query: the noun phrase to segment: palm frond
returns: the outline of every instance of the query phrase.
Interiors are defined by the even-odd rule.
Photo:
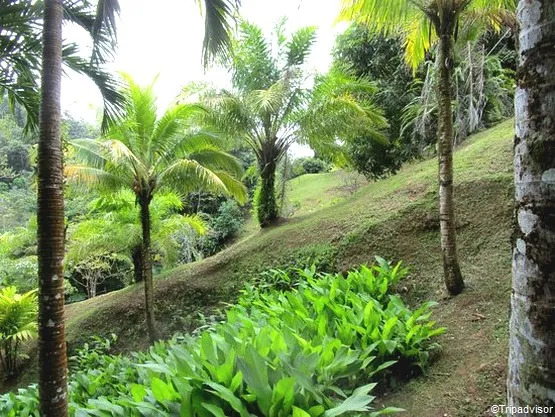
[[[310,52],[310,50],[316,40],[316,27],[311,26],[300,29],[292,35],[290,40],[286,43],[286,52],[287,66],[297,66],[303,64]]]
[[[261,115],[276,114],[283,106],[284,101],[288,98],[289,93],[283,80],[281,80],[271,85],[268,89],[262,90],[255,90],[247,94],[245,98],[248,106],[251,110],[257,114]]]
[[[204,5],[205,29],[205,35],[203,43],[203,62],[206,67],[214,57],[220,57],[224,59],[230,58],[231,44],[230,34],[235,12],[240,4],[240,0],[202,0]],[[201,0],[197,0],[200,5]]]
[[[405,33],[405,60],[408,66],[413,69],[413,74],[415,73],[421,63],[425,61],[426,54],[430,49],[432,44],[436,41],[437,37],[431,26],[429,19],[425,14],[416,15],[413,21],[408,23]]]
[[[201,164],[205,167],[214,171],[224,171],[231,174],[237,178],[241,178],[243,174],[243,169],[240,161],[231,155],[222,151],[215,149],[210,149],[206,150],[188,154],[188,159],[194,160]]]
[[[119,189],[126,186],[131,187],[133,182],[124,180],[126,179],[111,173],[104,170],[84,165],[73,164],[64,166],[64,175],[68,180],[89,185],[110,191]]]

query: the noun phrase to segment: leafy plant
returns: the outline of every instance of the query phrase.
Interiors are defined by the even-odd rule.
[[[372,410],[372,391],[378,382],[386,378],[388,370],[401,360],[411,365],[426,366],[429,351],[437,347],[432,338],[443,331],[430,320],[432,303],[426,303],[414,312],[407,308],[399,297],[391,294],[391,289],[407,272],[400,264],[391,265],[379,257],[376,265],[351,271],[346,275],[317,273],[315,268],[297,271],[297,286],[284,290],[270,290],[247,286],[237,305],[227,309],[225,321],[211,325],[196,335],[176,336],[168,342],[158,342],[147,352],[134,353],[131,357],[103,355],[110,346],[109,340],[79,350],[73,361],[75,368],[69,383],[71,415],[111,417],[156,416],[211,416],[328,417],[344,415],[365,415],[376,416],[400,411],[395,408]],[[32,387],[0,397],[0,411],[8,416],[37,415],[36,388]],[[284,271],[273,271],[285,280],[293,280]]]
[[[243,226],[244,220],[244,216],[243,212],[237,203],[232,200],[227,200],[221,204],[216,215],[210,219],[208,232],[200,238],[200,243],[203,254],[209,256],[214,254],[221,250],[227,241],[236,235],[240,231]]]
[[[21,343],[37,336],[37,313],[38,311],[36,289],[23,294],[18,294],[16,287],[11,286],[0,289],[0,363],[4,377],[11,378],[17,374],[18,361],[21,356],[20,351]]]

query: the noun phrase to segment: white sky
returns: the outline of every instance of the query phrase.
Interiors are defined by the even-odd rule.
[[[204,23],[195,0],[120,0],[121,12],[118,28],[118,47],[114,61],[109,67],[109,71],[122,71],[128,73],[141,84],[148,84],[158,75],[155,90],[158,96],[158,105],[163,108],[170,104],[185,84],[192,81],[209,81],[222,85],[226,84],[226,71],[222,69],[212,69],[206,74],[201,64],[201,50],[204,33]],[[280,17],[288,16],[287,31],[293,31],[303,26],[314,25],[318,27],[318,39],[312,51],[309,67],[321,72],[326,71],[331,61],[330,54],[335,37],[346,25],[332,25],[338,13],[340,0],[242,0],[241,16],[261,26],[268,35]],[[94,85],[84,77],[72,74],[63,80],[62,93],[62,109],[71,113],[74,117],[93,122],[97,117],[102,102],[101,97]],[[66,27],[64,33],[67,40],[85,44],[87,39],[74,28]]]

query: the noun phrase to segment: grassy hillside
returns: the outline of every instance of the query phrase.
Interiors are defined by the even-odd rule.
[[[223,301],[231,300],[244,279],[267,268],[291,264],[294,259],[316,258],[334,270],[344,270],[373,260],[375,254],[391,260],[403,260],[412,273],[400,289],[410,303],[434,298],[440,303],[435,313],[438,321],[449,330],[441,338],[443,353],[428,375],[416,379],[383,398],[383,402],[406,408],[410,417],[463,417],[485,415],[488,405],[503,404],[506,355],[508,302],[510,290],[510,241],[512,210],[512,120],[469,139],[457,152],[455,159],[457,216],[460,260],[467,287],[463,294],[453,299],[444,296],[437,210],[436,159],[405,166],[397,176],[366,185],[353,195],[341,196],[342,200],[327,205],[339,183],[333,173],[299,178],[293,183],[292,200],[297,196],[305,202],[320,199],[323,208],[312,213],[302,212],[272,228],[257,231],[214,257],[173,270],[155,280],[157,313],[161,332],[168,335],[175,331],[191,329],[199,323],[198,313],[210,314]],[[135,286],[67,307],[68,341],[72,346],[93,334],[119,334],[119,350],[139,349],[147,345],[143,311],[144,303],[142,286]],[[311,177],[317,185],[311,186]]]

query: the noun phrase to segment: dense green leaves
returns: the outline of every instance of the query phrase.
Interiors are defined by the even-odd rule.
[[[0,368],[3,377],[11,378],[17,373],[18,361],[21,355],[20,348],[22,343],[37,336],[37,316],[38,310],[36,290],[30,291],[24,294],[18,294],[15,286],[0,288]]]
[[[186,336],[153,346],[148,353],[137,353],[130,357],[99,355],[93,350],[79,356],[78,367],[70,378],[70,408],[73,416],[217,416],[238,417],[263,416],[274,417],[305,416],[313,417],[369,414],[375,416],[396,412],[394,408],[371,411],[374,397],[370,394],[376,383],[385,379],[392,367],[426,365],[428,352],[437,346],[431,338],[442,331],[429,321],[431,304],[426,304],[413,312],[406,307],[399,297],[391,294],[391,288],[407,273],[399,264],[394,266],[378,258],[378,265],[348,272],[347,276],[316,273],[314,268],[298,272],[299,283],[296,289],[284,291],[247,287],[238,304],[226,311],[227,321],[212,326],[195,337]],[[35,387],[0,397],[0,411],[20,416],[27,412],[36,414]]]

